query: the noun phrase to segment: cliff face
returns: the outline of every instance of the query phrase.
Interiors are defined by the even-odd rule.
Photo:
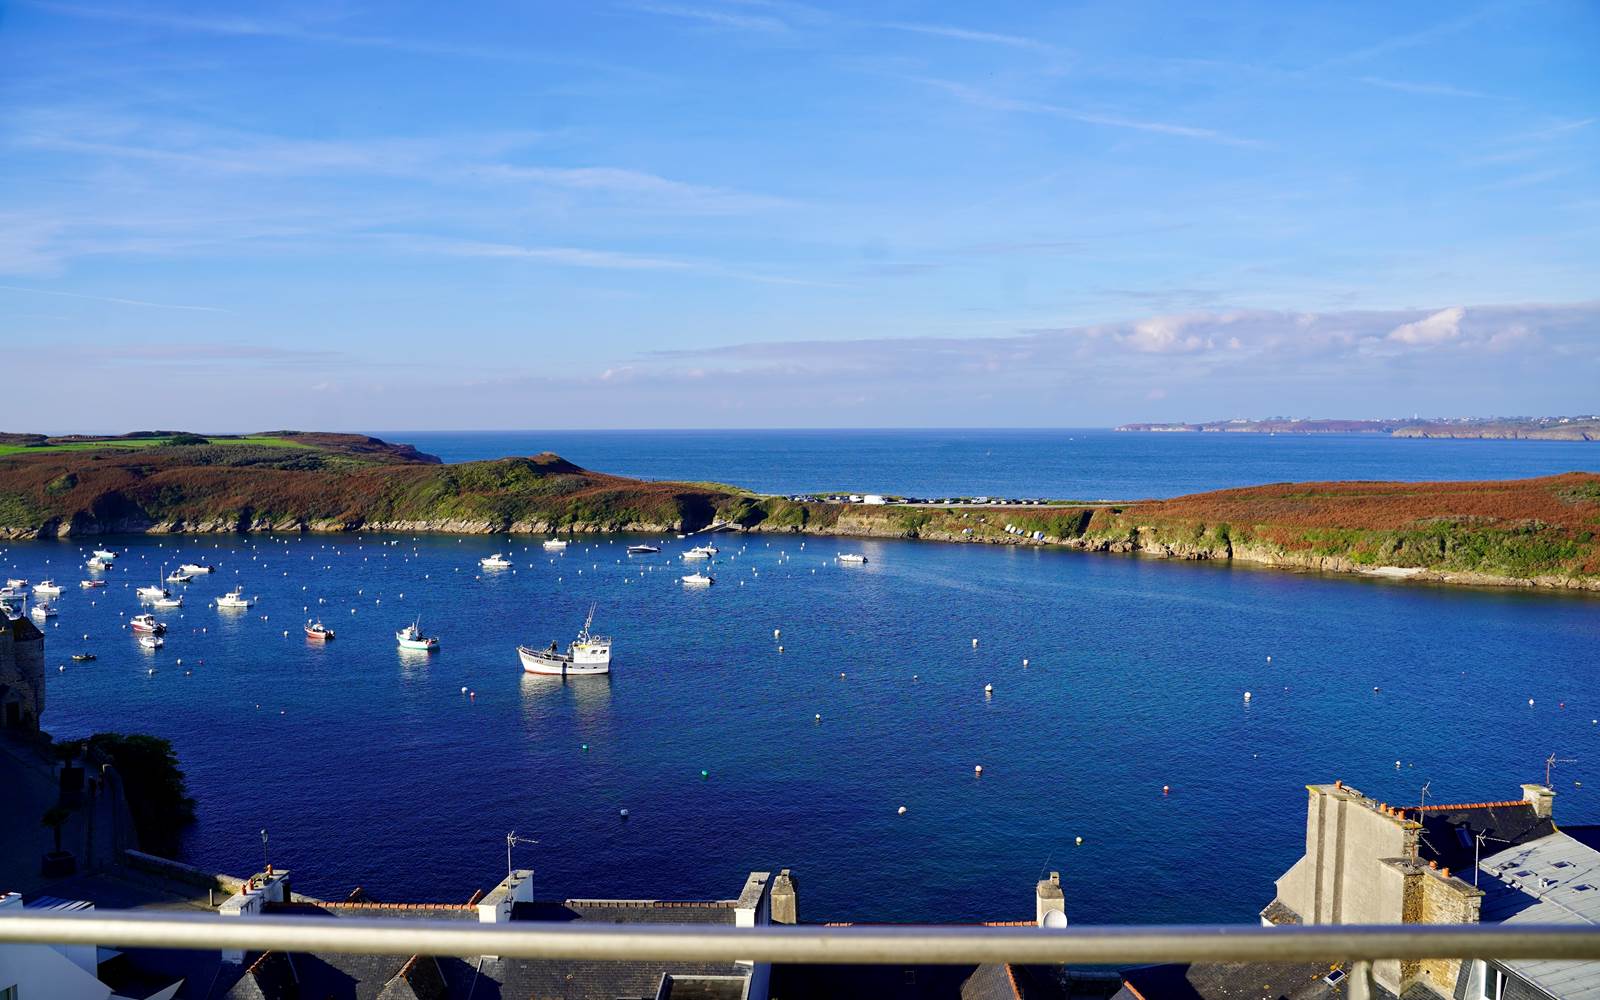
[[[1091,552],[1136,553],[1166,558],[1232,560],[1266,566],[1446,582],[1600,590],[1600,475],[1585,473],[1509,482],[1280,484],[1118,505],[984,508],[881,506],[799,503],[706,485],[644,482],[584,470],[552,454],[447,465],[374,439],[296,434],[293,446],[219,445],[15,453],[0,457],[0,537],[23,538],[122,533],[304,531],[495,533],[680,532],[717,524],[746,531],[1059,546]]]

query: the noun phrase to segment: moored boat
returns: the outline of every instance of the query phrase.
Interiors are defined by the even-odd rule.
[[[396,632],[396,640],[399,647],[403,649],[426,651],[436,651],[439,647],[439,639],[435,636],[424,636],[420,630],[420,618],[417,621],[404,627]]]
[[[164,646],[164,640],[159,633],[143,634],[139,637],[138,641],[141,646],[148,649],[158,649]]]
[[[249,609],[253,603],[243,595],[242,586],[215,598],[215,606],[219,609]]]
[[[334,631],[319,621],[309,622],[304,627],[305,634],[308,639],[319,641],[327,641],[332,640],[336,637]]]
[[[34,604],[30,610],[30,614],[34,617],[42,619],[57,617],[58,612],[53,605],[47,602],[42,601]]]
[[[152,606],[158,609],[172,609],[179,608],[183,606],[184,599],[182,595],[157,598],[151,602]]]
[[[129,626],[134,632],[147,633],[159,635],[164,633],[167,629],[166,625],[156,620],[153,615],[147,613],[135,616],[129,620]]]
[[[661,552],[660,547],[646,544],[629,545],[627,549],[627,554],[632,555],[652,554]]]
[[[209,574],[213,572],[215,567],[208,564],[185,563],[180,565],[179,570],[182,572],[191,576]]]
[[[86,568],[93,572],[102,572],[112,567],[112,562],[95,556],[86,562]]]
[[[869,561],[864,554],[856,553],[838,553],[837,558],[840,563],[851,564],[865,564]]]
[[[714,547],[708,546],[697,546],[685,551],[682,555],[682,559],[689,560],[710,559],[720,551]]]
[[[680,578],[683,584],[687,586],[708,587],[715,583],[715,578],[709,574],[702,571],[698,571],[692,574],[685,575]]]
[[[106,581],[98,579],[85,579],[80,582],[80,588],[85,590],[92,589],[98,589],[106,587]]]
[[[567,676],[609,674],[612,644],[612,638],[593,634],[590,630],[595,612],[593,605],[582,628],[565,653],[558,651],[558,644],[553,640],[547,649],[535,649],[525,646],[518,646],[519,659],[525,672],[533,674]]]
[[[482,568],[489,569],[503,569],[513,567],[512,561],[504,556],[500,553],[496,553],[488,557],[479,560],[479,564]]]
[[[90,653],[78,653],[72,654],[71,659],[75,662],[84,662],[96,660],[96,654]]]
[[[547,551],[563,551],[569,546],[569,541],[562,539],[548,539],[543,542],[543,548]]]
[[[108,563],[113,561],[118,557],[118,553],[114,551],[102,549],[97,549],[93,551],[93,556],[97,559],[104,561]]]
[[[172,583],[181,584],[190,582],[193,578],[191,574],[185,573],[180,569],[168,574],[165,579],[167,583]]]
[[[62,592],[62,588],[51,580],[45,579],[34,585],[32,589],[35,595],[44,596],[57,596]]]

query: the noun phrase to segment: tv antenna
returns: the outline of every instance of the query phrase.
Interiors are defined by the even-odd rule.
[[[1474,887],[1478,887],[1480,871],[1481,847],[1486,840],[1509,845],[1511,841],[1488,836],[1487,831],[1479,831],[1474,838],[1475,843],[1474,870]]]
[[[1570,758],[1558,758],[1553,751],[1545,761],[1545,785],[1547,789],[1552,788],[1552,772],[1556,765],[1560,763],[1569,763],[1576,762],[1576,759]]]
[[[512,849],[518,845],[536,845],[540,842],[536,839],[519,835],[513,830],[506,835],[507,862],[507,871],[508,877],[512,872]]]
[[[1431,786],[1431,779],[1424,783],[1420,792],[1420,800],[1419,811],[1426,810],[1426,799]]]

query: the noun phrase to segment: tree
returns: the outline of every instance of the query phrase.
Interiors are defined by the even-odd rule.
[[[71,815],[71,811],[60,805],[55,805],[43,814],[41,825],[52,829],[54,836],[54,850],[56,854],[62,853],[62,828]]]
[[[171,743],[165,739],[144,734],[98,733],[74,744],[86,747],[90,755],[98,754],[109,760],[122,779],[125,796],[132,814],[141,849],[167,856],[176,856],[182,830],[195,819],[195,802],[187,793],[186,781]]]

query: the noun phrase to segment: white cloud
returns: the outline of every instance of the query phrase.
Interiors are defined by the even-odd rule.
[[[1387,336],[1388,340],[1411,345],[1425,345],[1438,344],[1458,339],[1461,335],[1461,323],[1467,312],[1463,307],[1451,307],[1432,314],[1423,319],[1399,325],[1390,331]]]
[[[1168,316],[1152,318],[1136,323],[1131,331],[1120,338],[1121,342],[1142,353],[1191,353],[1208,347],[1207,338],[1185,331],[1192,321],[1192,317]]]

